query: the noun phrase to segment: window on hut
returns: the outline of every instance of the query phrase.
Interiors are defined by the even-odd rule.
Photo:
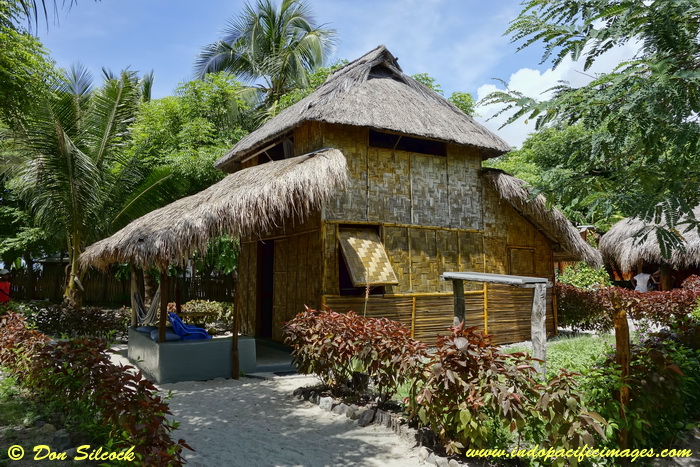
[[[447,153],[446,143],[403,135],[383,132],[371,129],[369,131],[369,146],[373,147],[396,150],[445,157]]]
[[[294,143],[292,138],[288,138],[281,141],[274,146],[265,150],[258,155],[259,164],[263,164],[272,161],[276,161],[292,157],[294,157]]]
[[[348,226],[339,228],[339,286],[341,295],[365,295],[366,286],[370,286],[370,294],[385,294],[385,285],[397,285],[398,282],[386,252],[380,240],[378,226]]]

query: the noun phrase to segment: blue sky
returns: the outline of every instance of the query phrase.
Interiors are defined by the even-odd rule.
[[[541,48],[530,48],[516,53],[517,48],[504,34],[510,21],[520,12],[520,0],[319,0],[307,0],[317,21],[337,30],[336,48],[330,62],[340,59],[352,60],[380,44],[385,44],[408,74],[427,73],[435,78],[447,95],[454,91],[464,91],[480,98],[497,84],[492,78],[501,78],[537,95],[555,83],[557,79],[577,79],[576,64],[566,64],[553,72],[547,65],[540,65]],[[59,65],[65,67],[77,62],[84,64],[99,78],[102,66],[117,71],[127,66],[140,72],[155,71],[154,98],[171,95],[178,83],[191,78],[196,57],[203,46],[217,40],[229,20],[241,11],[244,1],[202,0],[81,0],[69,11],[58,12],[58,23],[39,29],[41,39]],[[479,120],[515,146],[519,146],[531,129],[531,125],[519,124],[498,131],[499,121],[485,121],[496,109],[481,108]]]

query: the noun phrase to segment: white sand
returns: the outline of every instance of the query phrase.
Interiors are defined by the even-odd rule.
[[[181,426],[173,432],[174,439],[182,438],[197,451],[183,451],[190,466],[212,466],[216,465],[256,467],[277,466],[385,466],[406,467],[422,465],[412,444],[383,426],[372,425],[362,428],[354,421],[342,416],[323,411],[313,403],[300,401],[291,395],[295,388],[317,383],[316,378],[301,376],[287,376],[268,379],[242,378],[238,380],[218,380],[164,384],[160,386],[165,393],[172,390],[172,398],[168,401],[173,417]],[[126,359],[115,355],[114,360],[127,364]]]

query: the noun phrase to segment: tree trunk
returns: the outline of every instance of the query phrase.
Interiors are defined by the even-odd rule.
[[[626,421],[626,410],[630,400],[630,391],[628,385],[630,373],[630,362],[631,356],[630,349],[629,328],[625,309],[619,296],[614,292],[610,299],[615,313],[614,322],[616,345],[616,362],[621,371],[621,386],[618,394],[620,405],[620,415],[622,419]],[[628,448],[628,431],[626,427],[622,427],[619,432],[618,437],[618,441],[620,448],[624,450]]]
[[[150,307],[152,301],[157,289],[157,285],[155,276],[151,272],[149,268],[143,268],[144,294],[144,305],[146,308]]]
[[[69,262],[67,274],[67,280],[66,289],[64,295],[64,299],[78,310],[82,307],[83,291],[82,281],[84,274],[80,269],[78,263],[78,258],[81,252],[80,245],[80,236],[78,232],[74,232],[69,244]]]

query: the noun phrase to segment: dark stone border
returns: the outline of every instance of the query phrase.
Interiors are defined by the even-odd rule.
[[[360,407],[354,404],[348,405],[341,400],[337,400],[332,397],[322,395],[322,391],[313,387],[302,387],[295,390],[293,394],[299,400],[312,402],[324,410],[339,415],[344,415],[352,420],[357,420],[359,425],[363,427],[373,424],[380,425],[389,428],[399,437],[412,442],[417,442],[419,446],[418,457],[422,462],[440,467],[468,467],[469,465],[452,458],[448,458],[437,455],[429,448],[422,445],[423,433],[419,430],[409,427],[408,422],[402,415],[388,412],[378,409]]]

